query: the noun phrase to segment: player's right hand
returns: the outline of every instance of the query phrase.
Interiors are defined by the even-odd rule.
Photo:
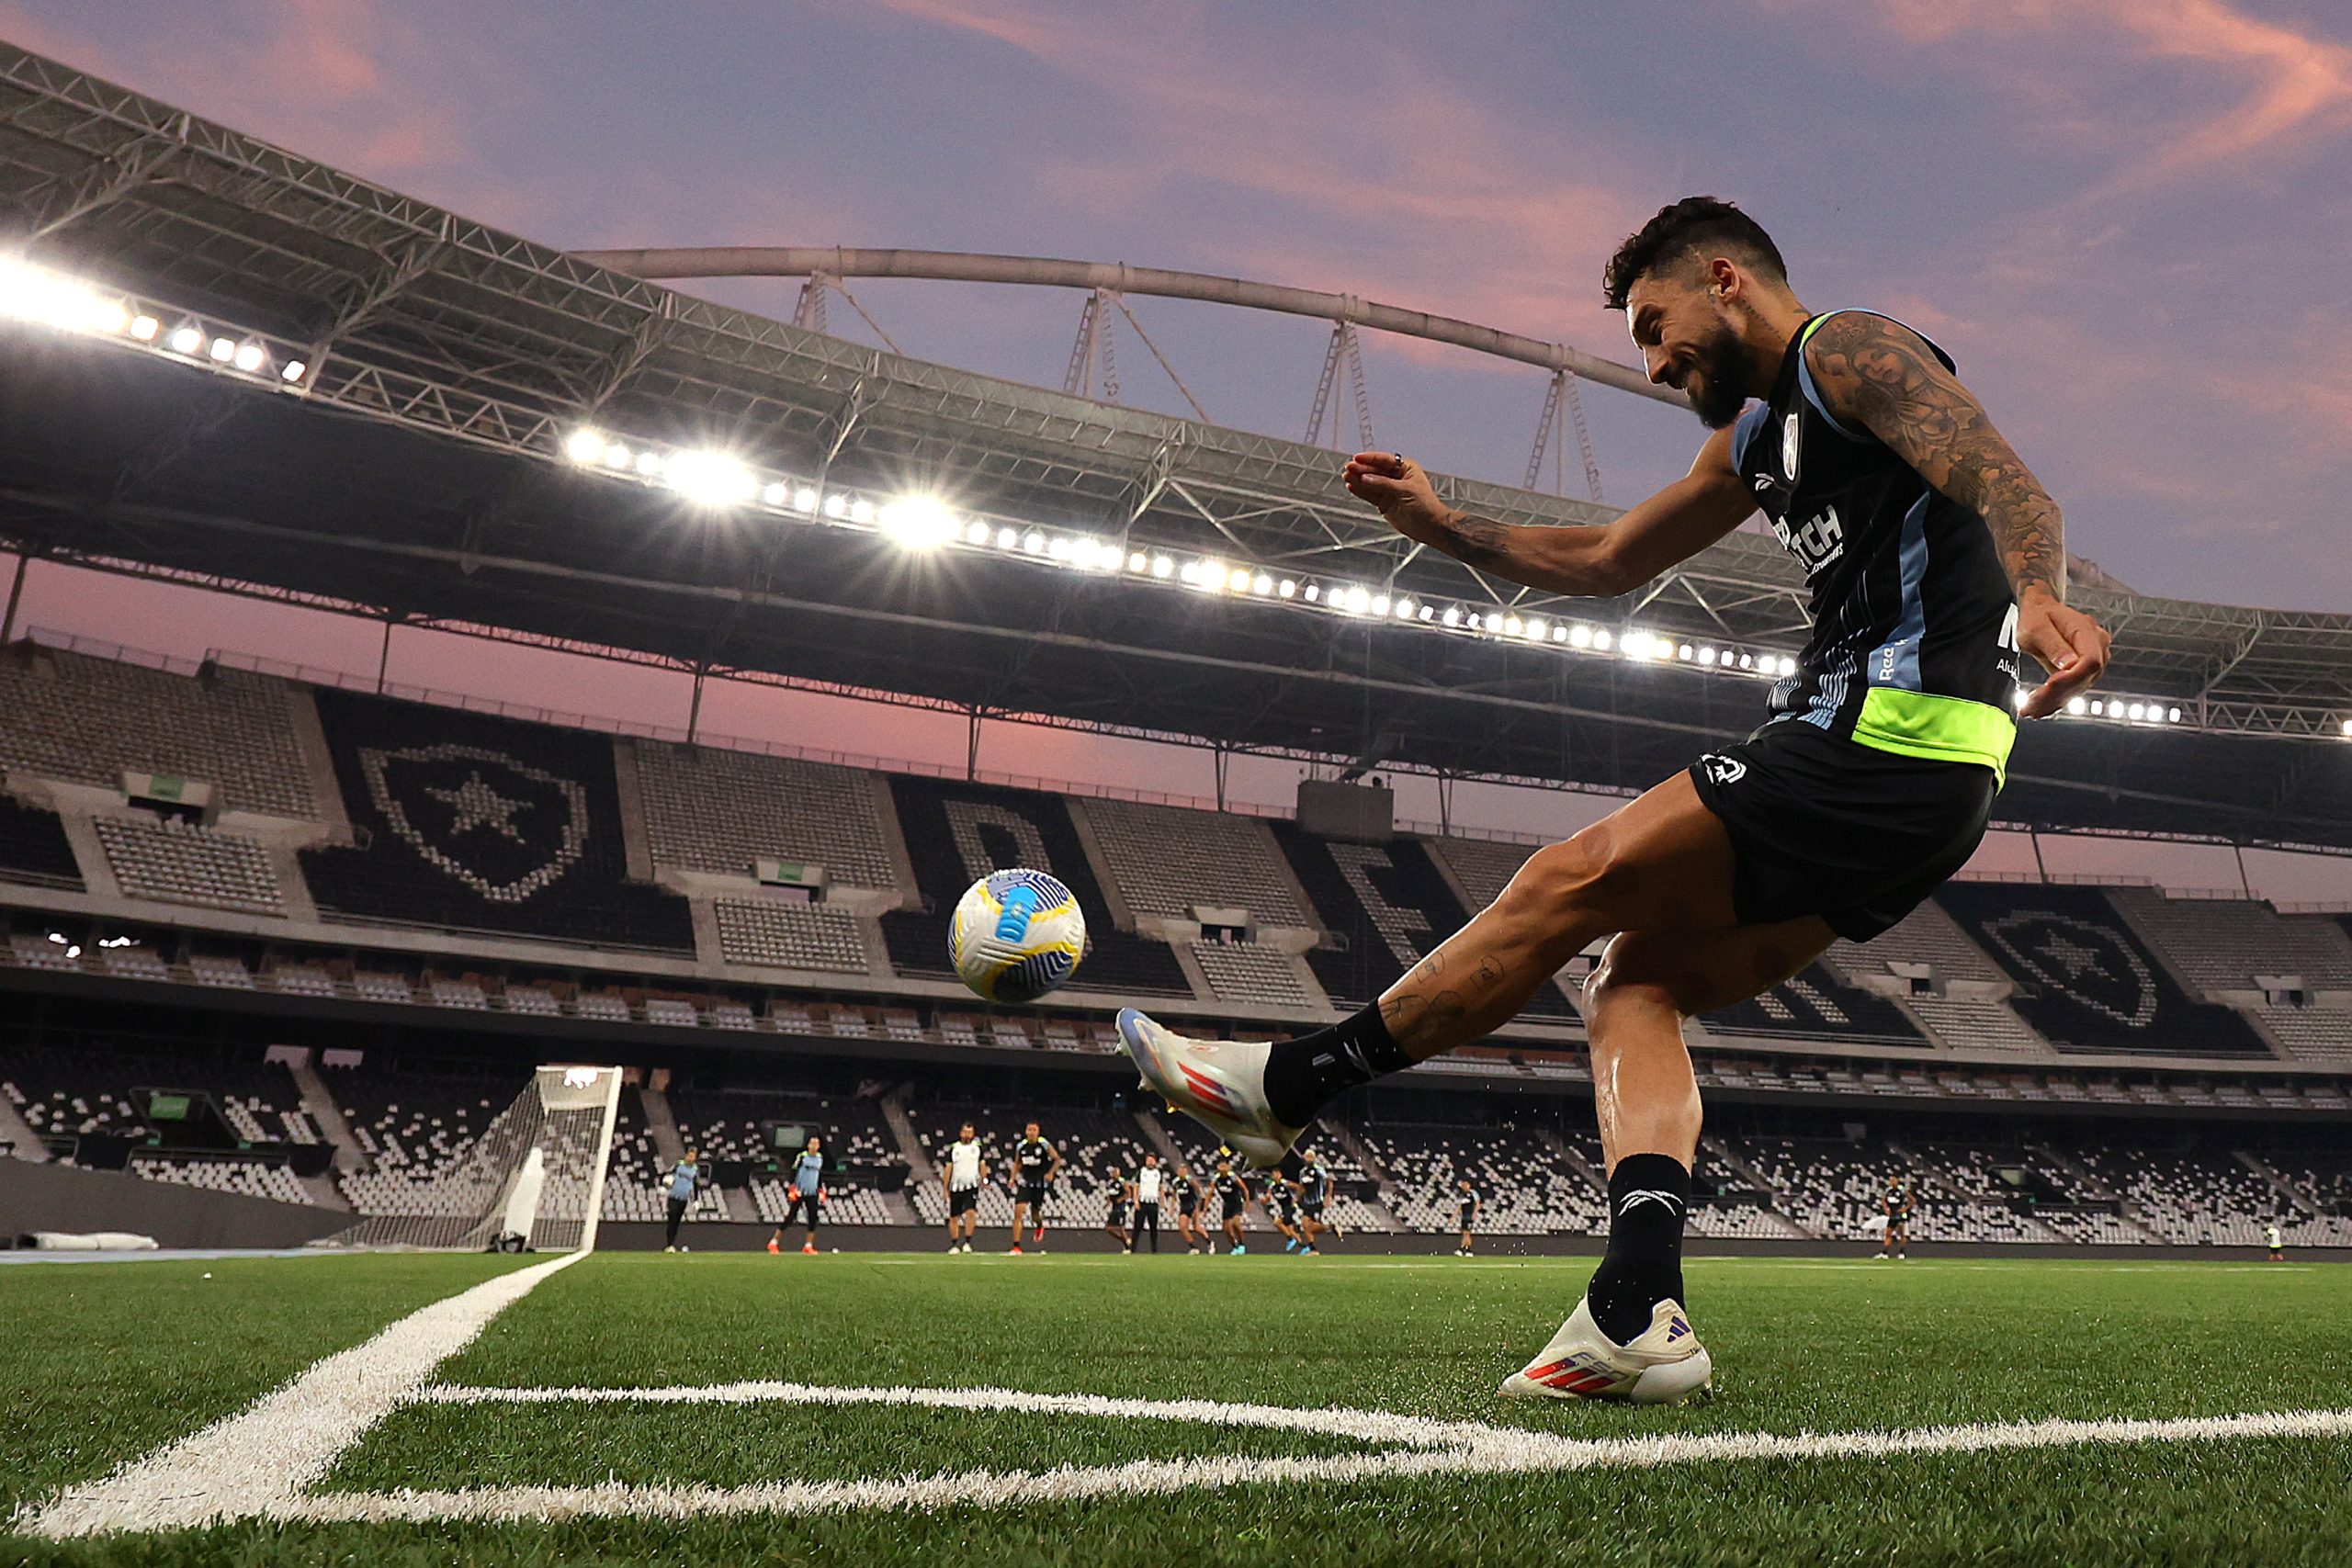
[[[1342,479],[1351,492],[1376,507],[1393,528],[1408,537],[1426,542],[1429,536],[1440,532],[1452,511],[1438,496],[1428,473],[1418,463],[1398,454],[1385,452],[1359,452],[1347,463]]]

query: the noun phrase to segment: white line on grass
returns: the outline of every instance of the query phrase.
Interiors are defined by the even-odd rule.
[[[884,1404],[1183,1421],[1284,1429],[1396,1445],[1377,1453],[1302,1458],[1207,1457],[1040,1471],[969,1471],[922,1476],[763,1483],[733,1488],[611,1483],[584,1486],[517,1486],[372,1494],[313,1494],[271,1510],[273,1518],[314,1522],[550,1521],[612,1516],[682,1520],[731,1515],[989,1507],[1283,1483],[1343,1483],[1417,1475],[1565,1472],[1755,1459],[1827,1459],[2061,1447],[2086,1444],[2352,1435],[2352,1409],[2157,1420],[2052,1421],[1822,1434],[1721,1434],[1585,1440],[1470,1422],[1442,1422],[1385,1413],[1040,1394],[993,1389],[830,1388],[778,1382],[660,1389],[432,1389],[422,1397],[445,1404],[646,1403]]]
[[[420,1389],[438,1364],[471,1341],[500,1312],[554,1273],[587,1255],[576,1253],[493,1278],[403,1317],[359,1346],[326,1358],[247,1409],[121,1468],[98,1482],[71,1489],[17,1523],[29,1533],[51,1537],[190,1527],[232,1518],[277,1516],[328,1471],[337,1455]]]

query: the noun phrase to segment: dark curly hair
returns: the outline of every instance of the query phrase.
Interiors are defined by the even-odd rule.
[[[1624,310],[1630,288],[1643,276],[1675,265],[1703,251],[1736,255],[1784,284],[1787,271],[1780,252],[1763,228],[1732,203],[1709,197],[1690,197],[1665,207],[1620,246],[1606,265],[1602,279],[1605,301],[1611,310]]]

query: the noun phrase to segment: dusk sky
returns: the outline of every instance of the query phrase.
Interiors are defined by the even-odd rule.
[[[2343,490],[2352,469],[2352,319],[2336,288],[2352,231],[2352,11],[2303,0],[1717,0],[1695,5],[1355,4],[1092,6],[1034,0],[490,5],[380,0],[0,0],[0,36],[536,241],[573,248],[743,243],[901,246],[1119,260],[1271,280],[1447,313],[1633,360],[1622,321],[1599,304],[1601,262],[1657,206],[1691,192],[1736,198],[1775,232],[1805,304],[1882,308],[1937,338],[2067,512],[2069,547],[2143,592],[2273,606],[2352,612]],[[1377,437],[1440,468],[1518,483],[1544,396],[1539,371],[1374,334],[1365,343]],[[1218,423],[1303,435],[1328,327],[1147,299],[1134,309]],[[1062,291],[853,281],[852,288],[910,355],[1058,386],[1082,299]],[[1587,389],[1607,499],[1623,505],[1682,470],[1702,433],[1684,411]],[[1122,325],[1118,357],[1127,400],[1178,412],[1180,400]],[[745,308],[788,316],[796,285],[775,280],[692,287]],[[61,573],[34,620],[104,622],[60,610]],[[865,333],[837,304],[832,330]]]

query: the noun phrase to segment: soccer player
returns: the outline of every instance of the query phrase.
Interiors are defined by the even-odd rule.
[[[815,1239],[820,1221],[820,1209],[823,1200],[821,1137],[810,1135],[796,1163],[786,1215],[772,1235],[767,1249],[773,1254],[780,1252],[786,1229],[799,1219],[805,1219],[807,1229],[801,1253],[816,1254]]]
[[[1781,254],[1757,221],[1726,202],[1694,197],[1667,207],[1622,244],[1603,272],[1607,303],[1623,311],[1651,380],[1680,390],[1710,432],[1688,474],[1604,526],[1506,525],[1448,506],[1419,465],[1396,453],[1358,453],[1343,481],[1404,536],[1493,576],[1560,595],[1623,595],[1724,537],[1760,508],[1809,581],[1815,628],[1792,672],[1770,688],[1767,721],[1566,841],[1535,852],[1497,900],[1352,1018],[1276,1044],[1186,1040],[1128,1009],[1119,1027],[1147,1084],[1264,1167],[1277,1162],[1325,1103],[1352,1088],[1481,1038],[1510,1020],[1558,970],[1597,939],[1612,938],[1584,989],[1611,1222],[1605,1258],[1560,1332],[1500,1392],[1515,1395],[1677,1401],[1706,1386],[1713,1368],[1684,1310],[1680,1247],[1702,1104],[1679,1024],[1796,976],[1838,936],[1863,942],[1886,930],[1966,862],[1984,834],[2018,721],[2057,712],[2105,670],[2109,634],[2069,604],[2061,513],[1938,349],[1908,326],[1864,309],[1813,312],[1793,294]],[[2049,677],[2020,699],[2025,654]]]
[[[1041,1136],[1040,1124],[1033,1120],[1025,1124],[1023,1136],[1015,1145],[1013,1159],[1015,1186],[1013,1210],[1012,1255],[1022,1255],[1024,1216],[1034,1227],[1035,1250],[1041,1252],[1045,1231],[1043,1211],[1046,1195],[1061,1165],[1061,1156],[1056,1146]]]
[[[667,1202],[665,1238],[665,1253],[683,1250],[678,1244],[679,1226],[695,1196],[700,1180],[697,1148],[688,1147],[671,1173]]]
[[[1891,1254],[1895,1260],[1906,1260],[1907,1224],[1911,1210],[1911,1198],[1906,1179],[1899,1175],[1889,1178],[1883,1204],[1885,1220],[1881,1249],[1876,1256],[1879,1259],[1887,1259]]]
[[[1178,1226],[1181,1237],[1188,1243],[1188,1255],[1197,1255],[1211,1247],[1211,1240],[1199,1213],[1202,1196],[1199,1185],[1187,1165],[1179,1163],[1173,1178],[1173,1187],[1178,1203]]]
[[[1471,1179],[1465,1177],[1459,1180],[1458,1220],[1458,1245],[1454,1256],[1464,1258],[1472,1257],[1474,1252],[1474,1223],[1481,1203],[1480,1196]]]
[[[2266,1224],[2265,1235],[2269,1261],[2279,1262],[2284,1260],[2282,1230],[2275,1220]]]
[[[1136,1206],[1134,1234],[1127,1249],[1132,1254],[1135,1242],[1148,1234],[1150,1252],[1156,1255],[1158,1251],[1159,1209],[1163,1175],[1157,1154],[1147,1154],[1130,1185]]]
[[[950,1145],[942,1178],[947,1206],[948,1252],[971,1253],[971,1240],[977,1226],[977,1208],[979,1192],[988,1177],[988,1167],[979,1145],[974,1123],[962,1123],[957,1140]]]
[[[1305,1255],[1320,1256],[1317,1238],[1325,1230],[1335,1228],[1326,1224],[1323,1218],[1330,1192],[1330,1179],[1316,1150],[1310,1149],[1306,1152],[1297,1178],[1300,1214],[1299,1224]]]
[[[1299,1230],[1295,1188],[1277,1170],[1269,1173],[1266,1179],[1265,1206],[1277,1230],[1285,1239],[1284,1253],[1295,1253],[1304,1244],[1303,1233]]]
[[[1230,1257],[1247,1253],[1244,1232],[1247,1206],[1251,1196],[1246,1180],[1236,1172],[1229,1159],[1220,1159],[1212,1185],[1221,1203],[1221,1224]]]
[[[1106,1210],[1105,1231],[1120,1243],[1124,1253],[1133,1253],[1133,1239],[1126,1224],[1127,1213],[1136,1201],[1136,1184],[1132,1179],[1121,1178],[1114,1180]]]

